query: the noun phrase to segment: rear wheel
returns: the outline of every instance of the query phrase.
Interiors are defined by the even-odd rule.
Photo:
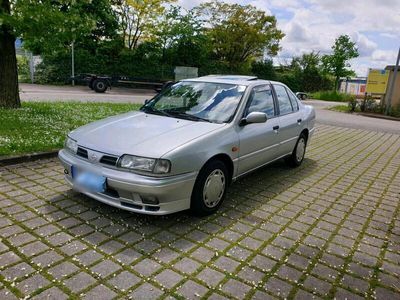
[[[224,163],[218,160],[213,160],[206,164],[199,173],[194,186],[191,198],[191,210],[194,214],[202,216],[211,214],[217,211],[224,199],[228,183],[228,171]]]
[[[305,153],[306,151],[307,139],[304,133],[301,133],[298,139],[295,147],[291,155],[285,159],[288,164],[293,167],[297,167],[301,165],[304,159]]]
[[[100,93],[104,93],[105,92],[107,88],[107,84],[104,80],[98,79],[96,79],[93,83],[93,88],[96,92]]]

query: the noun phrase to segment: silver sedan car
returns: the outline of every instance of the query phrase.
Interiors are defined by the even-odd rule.
[[[73,131],[67,137],[64,148],[58,154],[64,167],[66,181],[76,190],[107,204],[134,212],[157,215],[162,215],[189,209],[200,216],[215,212],[222,203],[229,184],[240,177],[281,158],[294,167],[299,166],[303,161],[307,145],[314,131],[315,113],[313,108],[300,102],[290,89],[282,83],[262,80],[245,76],[208,76],[181,81],[169,87],[144,104],[141,109],[88,124]]]

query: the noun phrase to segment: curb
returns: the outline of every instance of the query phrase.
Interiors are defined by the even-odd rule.
[[[26,154],[27,155],[13,156],[0,157],[0,166],[4,166],[22,163],[35,161],[40,159],[44,159],[57,157],[58,151],[60,150],[55,150],[51,151],[45,152]]]
[[[382,115],[370,113],[363,113],[360,112],[356,113],[357,115],[369,117],[373,118],[389,120],[396,121],[400,121],[400,118],[393,117],[389,116]]]

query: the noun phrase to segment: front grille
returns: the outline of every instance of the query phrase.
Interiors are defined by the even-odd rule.
[[[100,163],[101,163],[114,166],[116,165],[118,158],[118,157],[111,156],[105,155],[100,159]]]
[[[78,147],[77,151],[77,155],[87,159],[88,157],[88,151],[80,147]]]

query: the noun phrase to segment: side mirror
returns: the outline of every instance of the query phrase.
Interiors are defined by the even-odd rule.
[[[243,126],[254,123],[265,123],[267,120],[267,116],[265,113],[259,112],[251,112],[244,118],[240,121],[239,125],[242,126]]]

